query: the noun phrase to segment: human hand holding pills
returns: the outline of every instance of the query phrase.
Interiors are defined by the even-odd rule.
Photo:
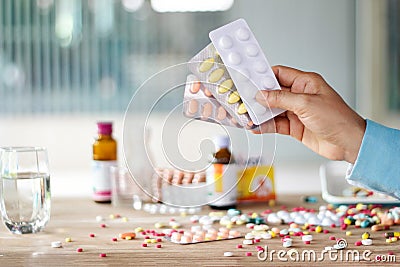
[[[366,127],[366,123],[364,119],[348,106],[340,96],[319,74],[309,72],[305,72],[295,69],[283,66],[274,66],[273,70],[282,88],[280,91],[260,91],[257,96],[257,100],[260,104],[274,108],[280,108],[289,110],[272,121],[264,123],[254,133],[278,133],[294,137],[315,152],[327,158],[334,160],[344,160],[351,163],[355,162],[359,151]]]

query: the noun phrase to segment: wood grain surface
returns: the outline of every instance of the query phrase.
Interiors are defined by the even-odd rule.
[[[395,265],[395,262],[377,262],[373,260],[378,254],[387,256],[388,251],[394,251],[396,261],[400,262],[399,255],[399,247],[400,241],[390,244],[386,243],[382,232],[370,232],[374,243],[372,246],[355,247],[354,242],[361,239],[361,234],[371,229],[360,229],[350,226],[348,230],[353,232],[349,237],[339,228],[329,228],[330,234],[319,234],[313,233],[313,242],[309,245],[304,245],[299,237],[293,237],[293,246],[289,248],[284,248],[280,239],[263,240],[256,245],[263,246],[267,245],[269,254],[274,249],[273,260],[269,257],[265,262],[258,259],[256,250],[254,245],[245,245],[239,250],[235,246],[242,243],[242,239],[227,240],[189,245],[180,245],[163,240],[161,249],[152,244],[145,248],[141,246],[144,237],[140,234],[133,240],[120,240],[119,233],[131,231],[140,226],[146,229],[155,229],[154,224],[158,222],[168,223],[172,217],[182,224],[182,229],[189,229],[192,224],[189,220],[190,216],[150,214],[143,211],[136,211],[131,208],[115,208],[108,204],[97,204],[88,199],[52,199],[52,214],[51,219],[45,230],[41,233],[20,235],[11,234],[4,226],[0,227],[0,266],[270,266],[309,265],[346,266],[350,265],[357,266],[388,266]],[[277,253],[281,250],[295,249],[300,253],[305,250],[315,250],[318,259],[324,247],[334,245],[335,241],[328,240],[331,235],[340,238],[345,238],[349,244],[347,249],[339,252],[331,258],[325,253],[323,262],[305,260],[293,261],[287,255],[283,257],[286,261],[278,259]],[[302,203],[300,196],[281,196],[273,210],[279,210],[282,204],[289,208],[301,206],[309,208],[317,208],[324,203],[320,201],[315,204]],[[354,261],[352,255],[348,256],[351,261],[346,261],[346,253],[350,250],[358,250],[361,256],[367,249],[371,251],[369,257],[372,261]],[[261,212],[268,208],[267,204],[246,204],[238,207],[245,212]],[[117,214],[128,218],[127,223],[120,219],[110,219],[109,214]],[[97,215],[104,216],[107,227],[101,228],[101,223],[96,221]],[[62,241],[63,248],[51,248],[51,241]],[[233,252],[233,257],[224,257],[223,253],[228,251]],[[250,231],[242,226],[237,228],[244,234]],[[201,214],[207,214],[211,211],[207,208],[203,208]],[[394,226],[391,231],[400,231],[400,226]],[[99,258],[99,253],[106,253],[107,257]],[[82,253],[76,252],[77,248],[84,248]],[[252,252],[253,256],[245,256],[245,252]],[[113,237],[118,237],[118,242],[111,241]],[[96,234],[94,238],[89,237],[90,232]],[[69,236],[73,242],[64,242]],[[288,226],[282,225],[277,227],[283,228]]]

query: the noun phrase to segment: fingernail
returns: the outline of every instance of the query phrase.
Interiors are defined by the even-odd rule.
[[[256,98],[257,102],[258,102],[262,104],[266,102],[266,97],[265,92],[266,92],[268,91],[262,92],[264,91],[258,91],[256,95]]]

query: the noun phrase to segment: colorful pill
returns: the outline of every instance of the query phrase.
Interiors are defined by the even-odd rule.
[[[252,253],[250,252],[246,252],[246,254],[244,255],[248,256],[252,256]]]
[[[149,245],[146,243],[142,243],[141,246],[143,247],[147,247]]]
[[[72,242],[72,239],[70,237],[66,237],[68,238],[65,238],[65,242]]]
[[[205,60],[200,64],[199,69],[200,72],[206,72],[211,69],[214,64],[215,61],[213,57],[209,58]]]
[[[113,237],[115,238],[112,238],[113,243],[114,242],[117,242],[117,238]]]
[[[62,245],[61,241],[53,241],[55,242],[51,242],[51,247],[56,248],[61,248],[62,246]]]
[[[161,244],[157,244],[156,247],[157,248],[161,248],[163,246]]]
[[[106,257],[106,254],[105,253],[101,253],[100,252],[99,257]]]
[[[204,94],[208,97],[212,97],[212,94],[210,90],[206,88],[204,88]]]
[[[221,94],[223,94],[229,91],[230,91],[233,86],[233,82],[232,79],[228,79],[224,81],[219,85],[218,90],[218,92]]]
[[[238,103],[236,102],[240,101],[240,97],[238,92],[236,91],[235,91],[231,93],[228,98],[228,103],[231,104]]]
[[[125,232],[127,233],[122,233],[119,235],[121,239],[123,239],[130,240],[135,238],[136,237],[136,233],[132,232]]]
[[[77,248],[76,252],[80,253],[83,252],[83,248]]]
[[[227,113],[223,106],[219,106],[217,110],[217,118],[219,121],[223,121],[226,118],[227,114]]]
[[[244,104],[245,103],[241,103],[238,107],[237,113],[241,115],[247,113],[247,110]]]
[[[208,119],[211,115],[212,114],[213,106],[211,103],[205,103],[202,107],[202,119],[204,120]]]
[[[363,245],[367,246],[372,245],[373,242],[372,239],[363,239],[362,241],[361,239],[362,245]]]
[[[212,83],[215,83],[221,79],[224,74],[224,69],[220,68],[217,69],[210,73],[209,78],[208,76],[208,81]]]
[[[364,240],[365,239],[369,239],[370,238],[370,234],[367,232],[366,232],[362,234],[362,239]]]
[[[96,234],[93,233],[89,234],[89,237],[93,237],[92,238],[96,236],[94,235]]]
[[[195,82],[194,81],[191,85],[190,90],[191,93],[196,94],[199,92],[201,85],[202,84],[198,81]]]

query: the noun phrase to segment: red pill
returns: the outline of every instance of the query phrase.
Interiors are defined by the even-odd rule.
[[[304,244],[311,244],[311,241],[304,241]]]
[[[329,230],[328,229],[324,229],[323,232],[324,234],[328,234],[329,232]]]
[[[252,256],[252,253],[250,252],[246,252],[246,254],[244,255],[248,256]]]
[[[394,252],[392,251],[388,251],[388,255],[394,255]]]
[[[112,237],[112,241],[115,242],[117,241],[117,238],[114,237],[113,239]]]
[[[91,237],[95,237],[95,235],[96,234],[92,233],[88,235]]]
[[[77,248],[76,252],[81,253],[79,252],[83,252],[83,248]]]
[[[163,239],[159,238],[155,241],[160,242],[162,242],[162,240]]]
[[[331,226],[331,228],[335,228],[336,226],[336,224],[332,223]]]
[[[238,249],[243,248],[242,244],[239,244],[236,246]]]
[[[144,244],[143,242],[142,247],[147,247],[148,246],[145,242]]]
[[[355,244],[355,246],[361,246],[362,245],[362,241],[356,241]]]
[[[102,228],[106,228],[106,224],[101,224],[100,227]]]
[[[99,257],[106,257],[106,254],[105,253],[101,253],[100,252]]]
[[[332,240],[336,240],[335,236],[330,236],[329,239]]]
[[[157,248],[161,248],[162,247],[161,244],[157,244],[156,247]]]
[[[262,241],[259,239],[254,239],[254,242],[257,243],[258,243]]]

